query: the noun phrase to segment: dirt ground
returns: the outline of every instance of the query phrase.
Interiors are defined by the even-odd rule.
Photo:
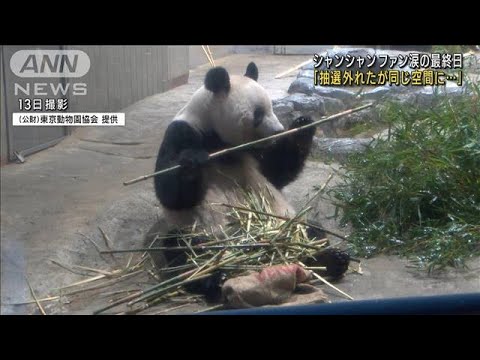
[[[35,305],[12,305],[32,301],[27,280],[39,298],[52,294],[54,290],[85,278],[53,264],[51,260],[70,265],[74,264],[107,270],[125,265],[129,256],[100,257],[89,239],[100,245],[104,244],[99,227],[107,233],[114,248],[131,248],[141,246],[145,234],[161,213],[151,180],[124,187],[123,181],[152,172],[157,151],[167,124],[201,84],[209,65],[203,65],[191,71],[189,83],[167,92],[146,98],[123,110],[126,114],[126,126],[117,128],[82,128],[56,146],[28,157],[25,164],[11,164],[1,168],[1,314],[23,313],[39,313]],[[472,260],[468,270],[450,270],[434,276],[428,276],[405,267],[407,261],[391,256],[380,256],[362,262],[363,274],[350,273],[336,285],[357,299],[472,292],[480,292],[480,259]],[[243,55],[232,55],[215,61],[233,73],[243,74],[249,61],[256,61],[260,71],[259,81],[268,91],[273,99],[284,97],[295,73],[288,77],[274,79],[275,75],[308,59],[307,56]],[[322,185],[332,171],[332,166],[310,161],[300,178],[285,189],[286,197],[299,208],[314,185]],[[43,303],[47,314],[65,313],[86,314],[105,304],[105,298],[90,293],[77,296],[74,302],[68,298]],[[327,228],[342,233],[335,221],[330,218],[333,213],[333,206],[322,200],[317,203],[318,220]],[[153,279],[144,277],[129,280],[129,286],[140,287],[153,283]],[[201,304],[170,310],[169,314],[197,311],[202,308]],[[325,289],[333,301],[343,300],[331,290]]]

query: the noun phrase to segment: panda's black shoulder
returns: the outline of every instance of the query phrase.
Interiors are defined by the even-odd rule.
[[[162,147],[164,151],[169,152],[170,150],[174,151],[187,146],[197,147],[201,147],[202,143],[202,135],[192,126],[186,121],[180,120],[175,120],[170,123],[166,130]]]
[[[210,154],[233,146],[223,141],[219,135],[214,131],[210,129],[206,130],[192,126],[187,120],[173,120],[167,128],[165,135],[161,153],[163,154],[167,153],[176,152],[183,148],[200,148],[206,151]],[[228,154],[216,159],[223,164],[233,164],[239,161],[239,154]]]

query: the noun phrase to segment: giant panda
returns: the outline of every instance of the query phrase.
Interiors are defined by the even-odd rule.
[[[251,189],[267,198],[274,214],[289,217],[295,216],[295,212],[282,193],[282,189],[297,178],[303,168],[310,149],[315,131],[313,127],[300,131],[294,135],[285,137],[267,146],[234,153],[208,162],[209,153],[273,135],[286,130],[273,112],[272,102],[267,92],[258,82],[258,68],[252,61],[247,67],[244,75],[230,75],[224,67],[211,68],[206,74],[203,86],[196,91],[190,100],[175,116],[167,128],[159,150],[155,168],[156,172],[180,163],[180,169],[154,177],[155,193],[163,209],[164,219],[152,228],[146,238],[146,245],[152,245],[153,236],[163,232],[170,235],[152,246],[181,246],[175,235],[179,231],[194,224],[215,231],[228,223],[226,209],[219,204],[244,205],[243,193],[239,189]],[[178,266],[182,261],[182,251],[152,252],[151,254],[157,267]],[[309,117],[299,117],[289,127],[296,128],[313,122]]]

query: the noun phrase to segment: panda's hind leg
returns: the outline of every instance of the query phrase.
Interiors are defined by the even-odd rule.
[[[308,238],[311,239],[325,239],[326,237],[326,232],[320,228],[312,226],[307,226],[306,230]]]
[[[185,248],[184,233],[180,230],[172,230],[161,236],[147,237],[145,245],[151,248],[171,248],[163,250],[154,250],[149,252],[150,257],[162,280],[166,280],[179,275],[188,271],[189,269],[184,267],[187,263],[187,250]],[[191,293],[204,295],[207,302],[218,302],[221,298],[221,287],[226,279],[225,273],[218,271],[207,277],[184,285],[184,289]],[[190,245],[195,246],[205,242],[207,238],[200,236],[191,237]],[[195,252],[201,254],[201,248]]]
[[[153,239],[148,246],[151,248],[168,248],[163,250],[154,250],[150,251],[150,254],[155,266],[157,269],[176,268],[185,266],[187,262],[187,244],[183,239],[185,238],[185,234],[180,230],[171,230],[164,235]],[[190,246],[196,246],[206,241],[206,237],[197,236],[191,237]]]

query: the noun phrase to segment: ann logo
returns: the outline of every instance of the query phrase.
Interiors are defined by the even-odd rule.
[[[73,59],[67,55],[57,54],[53,55],[53,61],[51,55],[47,54],[42,55],[40,65],[38,61],[38,56],[31,54],[27,58],[19,73],[23,74],[28,71],[32,71],[34,73],[45,73],[47,70],[51,73],[63,73],[66,65],[69,72],[75,72],[76,68],[77,68],[79,55],[77,54],[73,55]]]
[[[78,50],[20,50],[15,53],[10,60],[10,66],[13,73],[19,77],[28,78],[34,78],[41,77],[45,78],[62,77],[82,77],[87,73],[90,67],[90,60],[88,56],[85,52]]]

